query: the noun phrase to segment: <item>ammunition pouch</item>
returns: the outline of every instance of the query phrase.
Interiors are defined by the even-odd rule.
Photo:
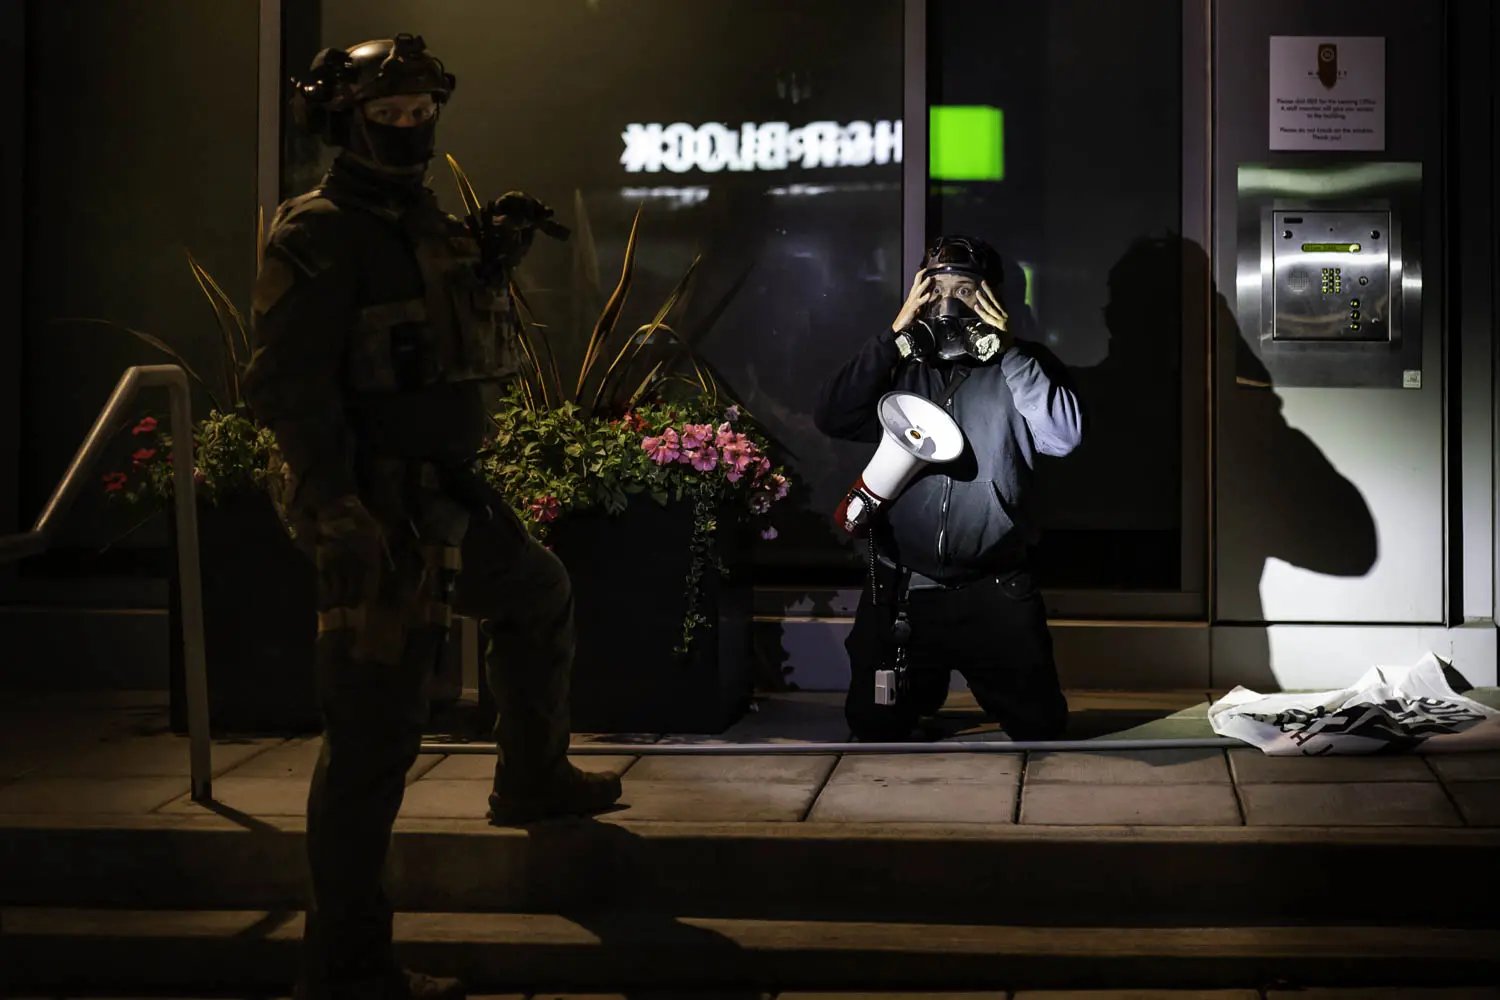
[[[408,225],[424,287],[423,298],[374,303],[361,310],[353,327],[349,354],[350,387],[359,392],[383,392],[411,390],[442,382],[503,381],[521,370],[518,343],[519,320],[507,290],[481,279],[479,247],[460,222],[445,218],[436,227],[412,220]]]
[[[353,658],[366,662],[396,664],[404,654],[408,638],[413,629],[435,629],[445,639],[452,624],[452,592],[462,566],[461,545],[469,523],[469,511],[442,491],[446,474],[434,463],[394,460],[372,460],[364,463],[363,487],[370,509],[387,529],[396,571],[379,588],[379,597],[360,606],[329,609],[318,614],[318,633],[353,631]]]
[[[298,481],[276,445],[271,446],[264,482],[272,505],[292,541],[300,549],[312,557],[315,540],[316,523],[310,512],[298,507],[295,503]]]

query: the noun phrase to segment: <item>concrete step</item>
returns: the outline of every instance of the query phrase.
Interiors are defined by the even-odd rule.
[[[957,989],[1220,988],[1286,982],[1307,986],[1466,986],[1495,982],[1500,972],[1500,948],[1492,931],[1405,928],[1191,927],[1137,929],[690,918],[607,912],[573,916],[433,913],[397,915],[396,938],[403,960],[426,970],[463,977],[475,991],[576,991],[638,989],[744,990],[752,997],[776,989]],[[303,919],[300,912],[11,909],[0,912],[10,991],[155,990],[269,990],[280,996],[294,979]]]
[[[393,840],[389,883],[394,905],[408,911],[569,913],[584,909],[620,909],[754,919],[877,920],[1042,926],[1247,926],[1293,922],[1359,925],[1392,923],[1480,928],[1500,926],[1493,900],[1500,894],[1500,829],[1437,828],[1077,827],[969,824],[558,822],[501,830],[477,820],[400,820]],[[298,817],[255,819],[225,810],[219,815],[186,814],[104,817],[9,816],[0,830],[0,905],[294,910],[305,903],[304,822]],[[1420,885],[1451,885],[1452,891],[1402,891]]]

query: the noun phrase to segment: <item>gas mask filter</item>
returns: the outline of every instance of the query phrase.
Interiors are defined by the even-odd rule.
[[[896,343],[903,356],[923,360],[953,361],[966,357],[981,363],[989,361],[999,353],[1001,344],[998,334],[982,321],[970,306],[955,295],[945,295],[936,302],[924,307],[923,313],[909,328],[898,335]],[[980,280],[980,276],[956,269],[934,268],[930,273],[941,274],[946,273],[959,274]]]

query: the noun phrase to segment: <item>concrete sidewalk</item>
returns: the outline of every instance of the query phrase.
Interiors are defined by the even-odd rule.
[[[579,766],[623,773],[622,806],[597,818],[498,829],[485,822],[491,755],[428,753],[413,767],[392,844],[387,878],[401,952],[423,967],[464,976],[486,992],[566,987],[574,994],[711,997],[812,999],[812,988],[910,987],[889,997],[993,983],[1023,999],[1093,995],[1026,992],[1136,985],[1228,989],[1160,995],[1258,999],[1265,984],[1364,985],[1354,996],[1378,999],[1377,985],[1459,986],[1500,980],[1494,899],[1500,884],[1500,752],[1370,758],[1265,758],[1257,750],[1182,750],[1108,752],[663,756],[574,754]],[[306,877],[303,814],[319,739],[216,740],[212,803],[189,800],[187,738],[170,734],[161,697],[147,694],[82,704],[75,698],[10,697],[0,712],[0,910],[9,962],[32,995],[102,996],[124,988],[143,995],[190,995],[213,984],[272,995],[295,977]],[[1141,693],[1073,692],[1073,739],[1205,737],[1210,691]],[[759,709],[722,736],[577,735],[574,743],[846,741],[839,696],[801,694],[760,698]],[[933,738],[1001,739],[958,695],[939,720]],[[1458,999],[1493,994],[1389,994]]]
[[[1500,752],[1376,757],[1272,758],[1248,748],[1080,753],[658,757],[574,755],[579,767],[622,773],[625,793],[620,809],[601,818],[608,822],[1013,824],[1046,826],[1255,827],[1494,827],[1500,824]],[[188,740],[170,733],[160,695],[141,694],[81,705],[58,697],[8,697],[0,717],[0,823],[25,815],[180,816],[207,812],[187,796]],[[232,811],[259,819],[301,816],[321,739],[220,739],[214,746],[214,799]],[[1076,731],[1086,739],[1210,736],[1205,712],[1213,692],[1072,693]],[[719,737],[684,737],[656,734],[576,735],[574,743],[846,741],[838,694],[762,696],[756,711]],[[413,768],[400,820],[483,819],[494,758],[484,754],[427,754]],[[945,710],[937,738],[1000,738],[958,694]]]

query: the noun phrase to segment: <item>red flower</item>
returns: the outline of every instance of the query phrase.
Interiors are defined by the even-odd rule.
[[[134,465],[139,466],[153,458],[156,454],[156,449],[141,448],[137,450],[132,454],[132,458]]]
[[[531,502],[529,507],[533,515],[539,523],[545,523],[556,519],[560,511],[560,504],[555,497],[547,495]]]
[[[156,430],[158,426],[158,422],[155,417],[147,416],[140,421],[132,430],[132,434],[137,436],[144,433],[150,433]]]
[[[123,490],[128,477],[125,473],[117,472],[110,472],[104,474],[102,478],[105,484],[105,492],[113,492]]]

